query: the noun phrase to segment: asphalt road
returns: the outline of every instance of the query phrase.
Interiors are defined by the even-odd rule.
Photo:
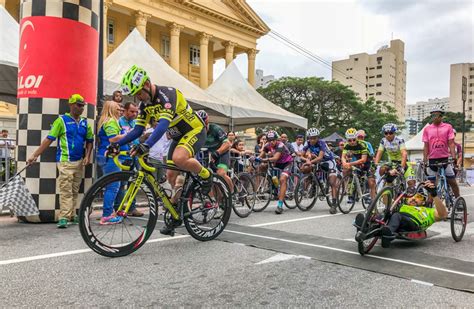
[[[303,306],[324,307],[449,307],[474,307],[474,188],[461,188],[468,203],[469,222],[464,239],[457,244],[452,240],[448,222],[437,223],[430,230],[428,239],[418,242],[394,241],[390,249],[374,248],[370,256],[359,256],[354,238],[355,229],[351,225],[356,212],[362,209],[359,204],[350,215],[329,215],[327,206],[321,201],[310,211],[288,210],[278,217],[273,212],[276,206],[274,202],[262,213],[255,213],[243,220],[233,215],[227,229],[217,240],[203,243],[192,239],[181,227],[175,237],[163,237],[156,231],[148,242],[137,252],[127,257],[112,259],[100,256],[88,250],[80,235],[76,225],[60,231],[52,224],[23,224],[10,217],[0,217],[0,307],[22,306],[27,307],[91,306],[118,307],[166,306],[247,307]]]

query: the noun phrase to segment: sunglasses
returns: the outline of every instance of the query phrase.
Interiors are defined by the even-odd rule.
[[[354,139],[349,139],[347,140],[350,144],[350,142],[355,142],[358,140]]]
[[[384,132],[384,135],[393,135],[393,132]]]

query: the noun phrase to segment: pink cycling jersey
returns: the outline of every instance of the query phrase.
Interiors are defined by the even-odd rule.
[[[454,133],[453,128],[450,124],[446,123],[442,123],[438,125],[431,124],[424,128],[422,139],[423,143],[428,143],[429,146],[428,159],[433,159],[446,158],[450,157],[450,153],[448,145],[448,141],[454,139]]]

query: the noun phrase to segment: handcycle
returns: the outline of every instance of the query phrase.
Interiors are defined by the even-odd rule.
[[[262,160],[262,162],[268,163],[268,170],[264,173],[257,173],[255,176],[257,180],[256,191],[256,202],[253,211],[260,212],[266,209],[272,199],[278,197],[279,187],[279,178],[281,171],[275,167],[273,162],[266,160]],[[295,190],[300,178],[300,176],[294,164],[298,162],[293,161],[292,171],[287,180],[287,188],[284,201],[285,206],[290,209],[294,209],[297,207],[295,199]],[[255,170],[257,170],[255,160],[252,164]]]
[[[176,222],[184,222],[187,231],[194,238],[201,241],[211,240],[220,235],[227,225],[231,212],[231,197],[230,190],[222,177],[213,174],[213,183],[210,193],[206,195],[202,194],[200,179],[196,175],[173,166],[162,164],[162,168],[175,170],[185,173],[185,180],[176,206],[172,204],[169,196],[161,185],[154,178],[152,173],[156,170],[145,162],[144,156],[138,157],[139,168],[134,172],[129,171],[130,167],[122,164],[119,160],[119,155],[128,156],[128,152],[121,152],[112,159],[123,170],[105,175],[95,182],[86,193],[81,203],[79,211],[79,226],[82,237],[88,246],[98,254],[109,257],[118,257],[128,255],[139,249],[149,238],[154,230],[158,216],[158,198],[162,203],[165,209],[164,216],[164,223],[169,227],[176,227]],[[99,221],[102,214],[102,193],[107,186],[116,182],[127,183],[124,187],[125,193],[115,214],[123,218],[121,223],[110,225],[100,225]],[[134,200],[137,207],[143,207],[144,216],[135,218],[127,215]]]
[[[397,196],[391,186],[385,186],[378,194],[366,210],[362,224],[358,227],[355,221],[353,225],[357,228],[355,239],[358,244],[358,250],[361,255],[369,253],[373,248],[381,236],[382,227],[388,223],[393,213],[398,212],[403,203],[404,198],[406,198],[409,188],[405,189],[402,193]],[[461,221],[463,226],[462,231],[455,230],[451,230],[453,239],[458,242],[462,239],[467,222],[466,202],[461,196],[455,200],[454,205],[455,208],[463,209],[465,214],[463,220]],[[427,238],[426,230],[421,229],[417,231],[399,231],[395,236],[396,239],[400,239],[413,241],[420,240]],[[420,192],[423,184],[419,183],[414,192]],[[452,223],[454,220],[452,214],[451,216]]]
[[[329,180],[329,173],[321,168],[320,163],[313,165],[311,173],[304,176],[299,181],[295,190],[295,198],[297,206],[301,211],[307,211],[313,208],[318,197],[321,201],[325,199],[330,208],[332,205],[332,189]],[[339,187],[342,177],[338,171],[336,178],[336,186]],[[340,200],[338,195],[336,195],[336,201],[338,204]],[[338,189],[336,193],[340,193]]]

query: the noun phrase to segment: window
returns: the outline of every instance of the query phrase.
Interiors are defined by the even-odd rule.
[[[377,93],[375,94],[379,96],[383,94],[381,92],[377,92]]]
[[[190,45],[189,52],[190,50],[189,63],[196,66],[199,66],[200,60],[200,47],[196,45]]]
[[[372,85],[367,86],[369,87],[374,87],[373,83]]]
[[[379,78],[382,78],[382,74],[379,74],[375,77]]]
[[[382,61],[382,57],[377,57],[376,61],[377,60],[378,61]]]
[[[378,69],[382,69],[382,66],[380,65],[376,67]]]
[[[358,58],[353,59],[356,61],[357,61],[360,59]]]
[[[369,76],[369,79],[374,78],[374,76]]]
[[[378,83],[377,82],[376,87],[381,87],[382,85],[382,83]]]
[[[469,78],[470,79],[474,79],[474,75],[470,75]]]
[[[470,71],[474,71],[474,67],[472,67],[471,66]]]
[[[108,20],[107,25],[107,38],[108,44],[114,44],[115,39],[114,22],[113,20]]]
[[[169,58],[170,56],[170,38],[167,36],[162,36],[161,45],[161,54],[163,58]]]
[[[472,103],[472,99],[469,99],[469,103]]]
[[[370,67],[369,70],[371,70],[375,69],[375,67]]]

